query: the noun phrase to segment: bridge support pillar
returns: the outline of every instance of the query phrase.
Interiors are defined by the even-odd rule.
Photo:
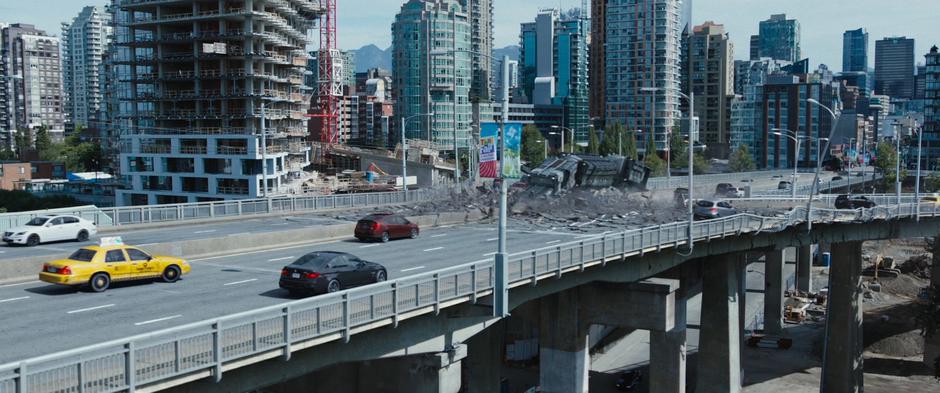
[[[579,298],[577,290],[569,290],[540,299],[540,320],[539,335],[540,351],[539,355],[540,367],[539,381],[543,393],[588,393],[590,364],[589,339],[587,330],[582,325],[579,310]]]
[[[741,330],[740,311],[741,301],[739,287],[743,274],[744,254],[726,254],[709,258],[704,269],[703,289],[701,311],[700,349],[698,359],[697,386],[696,393],[741,393]]]
[[[813,254],[811,245],[797,247],[796,270],[796,290],[804,292],[812,292],[812,264]]]
[[[465,361],[467,368],[465,373],[468,377],[465,383],[469,393],[500,393],[501,373],[501,366],[503,362],[503,350],[505,346],[504,339],[506,334],[505,321],[500,321],[468,340],[468,355]]]
[[[651,393],[686,393],[686,356],[687,352],[686,341],[686,311],[687,297],[678,295],[675,301],[675,325],[671,330],[663,332],[650,330],[650,362],[649,373]]]
[[[765,264],[764,311],[764,330],[765,334],[773,336],[778,336],[783,334],[783,322],[782,313],[784,297],[784,293],[786,282],[784,278],[784,265],[785,250],[775,250],[765,253]]]
[[[924,362],[927,366],[932,368],[935,366],[935,362],[940,362],[940,334],[937,334],[930,338],[925,338],[924,358]],[[940,264],[934,262],[932,269],[931,286],[935,288],[940,288]]]
[[[864,390],[863,377],[863,343],[862,326],[863,318],[862,281],[861,277],[862,265],[862,242],[845,242],[832,245],[832,262],[830,270],[830,281],[828,299],[828,309],[822,378],[820,392],[825,393],[845,393],[860,392]]]

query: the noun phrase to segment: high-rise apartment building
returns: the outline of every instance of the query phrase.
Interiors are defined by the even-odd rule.
[[[801,29],[799,21],[792,19],[787,19],[786,14],[777,14],[772,16],[767,20],[761,21],[759,25],[759,34],[751,39],[751,60],[766,57],[774,59],[787,61],[794,63],[801,59]],[[757,50],[753,49],[755,44],[757,44]],[[753,57],[757,53],[757,58]]]
[[[924,162],[922,164],[924,168],[931,168],[933,163],[937,163],[940,158],[940,51],[937,46],[933,46],[926,56],[925,83],[925,105]]]
[[[904,37],[890,37],[876,41],[875,58],[875,94],[885,95],[895,98],[913,98],[915,90],[915,84],[914,77],[915,73],[914,54],[915,40]]]
[[[535,22],[522,24],[520,36],[521,55],[520,60],[521,95],[534,105],[544,106],[551,105],[563,106],[566,117],[563,125],[574,131],[574,139],[579,142],[587,142],[589,132],[588,99],[588,60],[586,23],[581,18],[563,17],[558,9],[549,9],[539,12]]]
[[[768,83],[771,75],[783,73],[783,68],[790,66],[789,62],[765,58],[760,60],[750,61],[736,61],[735,66],[735,85],[740,91],[733,100],[731,106],[731,150],[737,149],[741,145],[745,145],[753,156],[756,162],[760,162],[761,153],[763,149],[764,138],[759,134],[762,128],[761,121],[763,114],[763,86]]]
[[[492,96],[492,90],[494,79],[492,73],[493,62],[490,56],[493,51],[494,36],[493,31],[493,0],[461,0],[466,8],[466,11],[470,18],[471,32],[471,53],[472,81],[470,95],[472,101],[489,100]]]
[[[392,26],[394,83],[394,94],[396,101],[395,113],[408,120],[405,131],[408,138],[429,140],[439,149],[453,151],[456,142],[458,149],[468,147],[471,134],[472,108],[469,100],[473,74],[472,69],[471,43],[472,29],[469,16],[463,3],[457,0],[410,0],[403,5]],[[421,114],[434,114],[428,117]]]
[[[631,130],[640,130],[653,134],[657,151],[667,151],[667,136],[677,124],[679,117],[680,61],[680,35],[683,30],[680,13],[685,9],[681,0],[608,0],[606,7],[605,77],[606,85],[606,124],[619,123]],[[655,93],[645,90],[651,88],[659,89]]]
[[[102,74],[104,72],[103,63],[112,32],[111,15],[99,7],[84,7],[70,24],[64,23],[62,34],[62,56],[66,112],[69,125],[73,127],[100,127],[105,119],[98,117],[103,101],[102,85],[106,76]]]
[[[600,120],[601,125],[606,122],[606,39],[607,32],[606,17],[608,0],[591,0],[591,40],[589,48],[589,83],[591,87],[589,99],[589,114],[591,118]]]
[[[702,25],[694,27],[688,40],[689,46],[682,49],[686,54],[688,66],[683,70],[684,86],[696,96],[694,112],[699,118],[700,129],[699,133],[701,140],[707,147],[706,152],[710,157],[727,158],[730,151],[730,106],[734,93],[734,68],[733,64],[734,48],[723,26],[710,22],[706,22]]]
[[[6,145],[12,145],[13,130],[42,127],[46,127],[53,140],[62,140],[64,135],[64,95],[62,83],[62,65],[60,53],[60,39],[47,34],[31,25],[18,23],[6,26],[0,33],[0,74],[4,75],[3,81],[7,91],[6,99],[0,102],[0,129],[5,130],[4,137]]]
[[[843,38],[843,59],[842,72],[868,72],[868,57],[869,33],[863,28],[855,30],[850,30],[845,32]]]
[[[275,195],[292,191],[306,176],[303,170],[311,161],[305,116],[311,97],[311,90],[303,84],[308,58],[305,48],[310,42],[307,34],[323,11],[319,2],[312,0],[224,0],[208,2],[196,0],[159,1],[113,0],[116,52],[113,62],[118,81],[114,89],[120,97],[120,108],[112,116],[125,146],[120,155],[121,174],[130,189],[117,191],[117,205],[159,204],[224,200]]]

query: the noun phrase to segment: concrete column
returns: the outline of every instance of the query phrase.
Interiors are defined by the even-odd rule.
[[[686,393],[686,326],[687,300],[684,295],[675,297],[675,324],[672,330],[664,332],[650,330],[650,365],[649,369],[650,387],[650,393]]]
[[[773,250],[765,254],[765,271],[764,304],[764,330],[765,334],[773,336],[778,336],[783,334],[783,319],[782,313],[784,297],[784,291],[786,283],[784,276],[784,250]]]
[[[467,355],[467,347],[463,345],[457,345],[452,351],[432,354],[418,355],[395,359],[385,359],[377,361],[363,363],[359,369],[359,392],[386,392],[441,393],[457,393],[461,387],[461,362]]]
[[[796,268],[796,290],[804,292],[808,292],[812,291],[812,245],[805,245],[807,246],[802,246],[797,249]]]
[[[930,338],[925,338],[924,359],[924,363],[931,368],[935,367],[935,362],[940,361],[940,334],[936,334]],[[940,264],[934,263],[932,268],[931,287],[936,289],[940,289]]]
[[[742,264],[737,260],[744,255],[727,254],[713,257],[705,262],[701,313],[700,344],[697,377],[697,393],[741,393],[741,375],[740,352],[741,337],[740,322],[740,277],[744,274],[741,268]]]
[[[504,341],[506,333],[505,322],[500,321],[468,340],[468,355],[465,361],[466,365],[465,375],[468,377],[465,383],[469,393],[500,393],[501,369],[504,360],[503,351],[505,347]]]
[[[832,245],[832,262],[829,279],[828,309],[821,389],[821,393],[845,393],[860,392],[864,391],[863,378],[863,345],[862,324],[863,320],[862,297],[862,242],[845,242]]]
[[[571,290],[540,299],[540,327],[539,331],[540,341],[540,374],[539,381],[543,393],[587,393],[589,388],[590,355],[588,345],[589,337],[586,330],[581,327],[578,303],[578,291]]]

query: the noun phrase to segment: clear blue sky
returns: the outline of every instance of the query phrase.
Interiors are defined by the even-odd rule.
[[[933,44],[940,45],[940,29],[936,28],[940,12],[940,0],[837,0],[796,0],[780,1],[758,0],[693,0],[693,21],[697,24],[710,20],[724,24],[736,46],[736,57],[745,58],[748,53],[748,37],[756,32],[759,20],[766,19],[773,13],[784,13],[801,20],[804,56],[810,57],[813,66],[823,62],[835,70],[841,70],[842,33],[846,30],[867,27],[871,35],[871,61],[873,62],[874,41],[883,37],[905,35],[916,39],[916,60],[923,63],[923,56]],[[348,50],[372,43],[384,48],[390,45],[390,25],[404,0],[339,0],[339,13],[340,45]],[[0,22],[20,22],[34,24],[56,34],[60,32],[60,23],[69,20],[76,15],[84,5],[105,5],[107,0],[0,0]],[[494,0],[496,12],[496,43],[499,47],[518,43],[519,23],[534,19],[539,8],[554,7],[572,8],[581,5],[581,0]]]

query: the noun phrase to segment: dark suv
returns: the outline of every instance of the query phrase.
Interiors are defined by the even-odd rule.
[[[420,230],[417,224],[412,223],[402,216],[392,213],[375,213],[360,219],[357,224],[354,231],[355,237],[361,241],[374,240],[380,240],[385,243],[391,239],[402,238],[417,238]]]
[[[836,199],[834,204],[836,209],[848,209],[871,208],[877,206],[874,202],[863,196],[845,195],[839,195]]]
[[[729,183],[720,183],[716,185],[715,195],[724,198],[733,198],[742,197],[743,193],[740,189],[733,185]]]

